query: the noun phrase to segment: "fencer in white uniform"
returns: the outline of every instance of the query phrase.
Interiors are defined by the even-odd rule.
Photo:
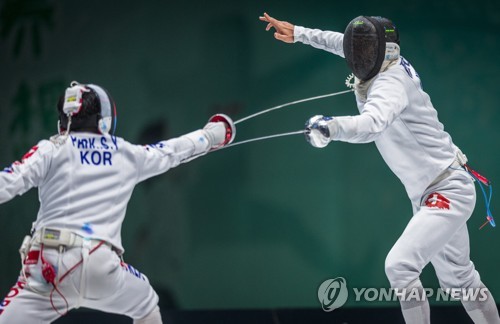
[[[386,273],[392,288],[409,293],[414,289],[420,292],[417,296],[422,296],[423,287],[419,277],[422,270],[430,261],[433,265],[442,288],[485,288],[469,256],[469,237],[466,223],[474,210],[476,199],[474,180],[465,169],[466,158],[454,143],[438,119],[438,115],[427,93],[423,90],[420,78],[411,64],[400,55],[399,32],[390,20],[380,17],[361,16],[351,20],[344,33],[305,28],[275,19],[266,14],[259,19],[268,23],[267,29],[275,28],[275,38],[288,43],[301,42],[345,58],[355,77],[353,83],[359,115],[326,117],[317,114],[306,122],[306,138],[314,147],[324,147],[331,141],[362,143],[374,142],[383,159],[403,184],[412,204],[414,214],[406,228],[387,256],[385,264]],[[475,323],[500,323],[498,312],[492,295],[487,291],[486,301],[468,301],[462,297],[462,304]],[[399,298],[406,323],[430,323],[430,313],[428,300],[424,298]]]
[[[134,323],[147,324],[160,324],[161,320],[158,304],[158,297],[145,275],[123,261],[122,255],[124,251],[121,240],[121,229],[129,199],[135,186],[140,182],[200,156],[215,148],[228,144],[234,137],[234,125],[227,115],[216,115],[204,128],[179,137],[149,145],[135,145],[113,135],[116,124],[116,108],[111,98],[103,88],[97,85],[72,83],[58,102],[59,120],[59,134],[47,140],[42,140],[21,159],[0,173],[0,203],[4,203],[34,187],[38,187],[40,207],[30,235],[26,237],[20,249],[23,263],[20,277],[0,305],[0,323],[50,323],[71,309],[83,307],[129,316],[134,319]]]

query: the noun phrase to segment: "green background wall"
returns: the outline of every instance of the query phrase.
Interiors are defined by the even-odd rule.
[[[258,18],[264,11],[299,25],[341,31],[357,14],[380,15],[392,18],[400,29],[402,53],[418,71],[445,127],[469,158],[472,165],[496,183],[500,177],[499,160],[500,114],[498,85],[500,40],[500,6],[498,1],[355,1],[107,1],[5,0],[0,3],[0,165],[7,166],[40,140],[56,132],[55,102],[71,80],[96,83],[110,90],[119,108],[118,135],[141,144],[178,136],[203,126],[212,113],[223,112],[236,119],[291,100],[344,90],[344,81],[349,72],[343,59],[301,44],[290,45],[275,41]],[[129,205],[123,232],[125,259],[146,274],[161,295],[163,305],[187,309],[230,308],[318,307],[317,288],[325,279],[344,276],[350,287],[389,287],[384,271],[384,258],[411,217],[411,207],[401,184],[385,165],[373,144],[361,145],[333,143],[323,150],[310,147],[301,135],[239,146],[207,155],[138,186]],[[0,206],[0,265],[0,294],[4,296],[15,280],[20,266],[17,250],[38,210],[37,191],[33,191]],[[315,114],[336,115],[357,114],[352,93],[273,112],[238,125],[237,140],[301,129],[306,119]],[[479,231],[485,215],[482,196],[478,195],[477,209],[469,222],[472,258],[489,288],[500,299],[500,281],[498,277],[500,231],[489,227]],[[425,269],[422,279],[426,287],[438,287],[432,268]],[[493,214],[500,199],[498,195],[493,197]],[[364,306],[349,299],[348,306]],[[370,306],[393,305],[397,303],[374,303]]]

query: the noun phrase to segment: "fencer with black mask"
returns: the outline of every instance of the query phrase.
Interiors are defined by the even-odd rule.
[[[475,207],[476,197],[473,176],[466,163],[466,157],[454,143],[440,121],[428,94],[423,90],[420,78],[413,66],[400,53],[399,31],[389,19],[380,17],[358,16],[349,23],[344,33],[302,27],[265,15],[259,19],[268,23],[266,30],[275,29],[274,38],[289,43],[300,42],[344,57],[354,76],[354,88],[359,115],[350,116],[314,116],[306,122],[306,140],[315,147],[325,147],[330,141],[341,141],[353,143],[365,143],[374,142],[384,160],[403,184],[413,206],[413,215],[404,231],[392,248],[385,261],[385,270],[392,288],[408,292],[399,300],[406,323],[430,323],[430,307],[427,299],[405,298],[415,290],[422,296],[423,287],[419,277],[422,270],[428,263],[432,263],[442,288],[481,289],[487,293],[485,300],[469,300],[461,298],[464,308],[475,323],[500,323],[498,312],[493,297],[484,285],[469,256],[469,238],[467,222]],[[488,221],[494,226],[493,218],[488,216]]]

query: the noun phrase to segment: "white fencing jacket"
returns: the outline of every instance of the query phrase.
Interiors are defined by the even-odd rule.
[[[395,64],[391,64],[387,70],[376,75],[368,89],[366,101],[356,93],[356,98],[359,115],[351,116],[334,117],[331,122],[334,130],[331,139],[353,143],[361,143],[374,142],[384,160],[404,185],[408,195],[413,203],[419,204],[422,195],[427,187],[448,167],[454,162],[458,149],[453,143],[451,138],[439,121],[437,112],[433,106],[427,93],[423,91],[420,79],[415,70],[408,61],[401,56]],[[332,53],[344,57],[343,48],[343,33],[324,31],[296,26],[294,32],[294,40]]]
[[[34,229],[39,230],[43,227],[50,227],[67,229],[86,238],[105,240],[122,252],[121,229],[129,199],[136,184],[151,177],[162,173],[184,161],[205,153],[210,149],[210,144],[203,131],[199,130],[180,137],[145,146],[131,144],[120,137],[77,132],[71,133],[63,144],[58,144],[48,140],[42,140],[25,155],[21,161],[17,161],[0,173],[0,204],[8,201],[17,195],[21,195],[33,187],[38,187],[40,206]]]

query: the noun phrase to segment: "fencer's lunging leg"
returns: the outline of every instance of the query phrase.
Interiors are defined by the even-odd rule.
[[[162,321],[160,311],[158,306],[156,306],[152,312],[145,317],[141,319],[135,320],[132,322],[135,324],[162,324]]]
[[[407,324],[426,324],[430,323],[430,307],[427,298],[421,298],[425,296],[424,289],[420,280],[419,277],[422,268],[416,268],[405,262],[404,259],[399,259],[395,257],[397,251],[393,247],[386,260],[385,271],[392,288],[397,290],[402,312],[404,319]],[[417,290],[417,294],[413,293],[413,290]],[[409,296],[414,296],[414,298],[409,298]]]
[[[497,307],[493,297],[490,292],[489,292],[481,281],[480,287],[486,296],[485,300],[481,301],[477,300],[473,301],[466,301],[462,299],[462,303],[465,309],[475,324],[500,324],[500,319]]]
[[[467,239],[465,225],[473,210],[476,197],[473,183],[464,172],[452,171],[444,179],[428,188],[423,197],[423,205],[415,207],[415,213],[402,234],[389,253],[386,259],[385,269],[392,288],[403,289],[423,289],[419,277],[422,270],[447,244],[454,235],[458,240]],[[412,301],[406,302],[402,300],[401,305],[404,317],[407,323],[430,323],[430,316],[428,300]],[[439,207],[426,203],[426,198],[437,194],[450,203]],[[444,266],[449,269],[453,268],[453,263],[448,261]],[[464,234],[455,236],[457,232]],[[465,257],[470,262],[467,253]],[[419,315],[424,320],[418,320]],[[465,232],[459,231],[465,228]],[[454,288],[461,288],[461,285]]]

